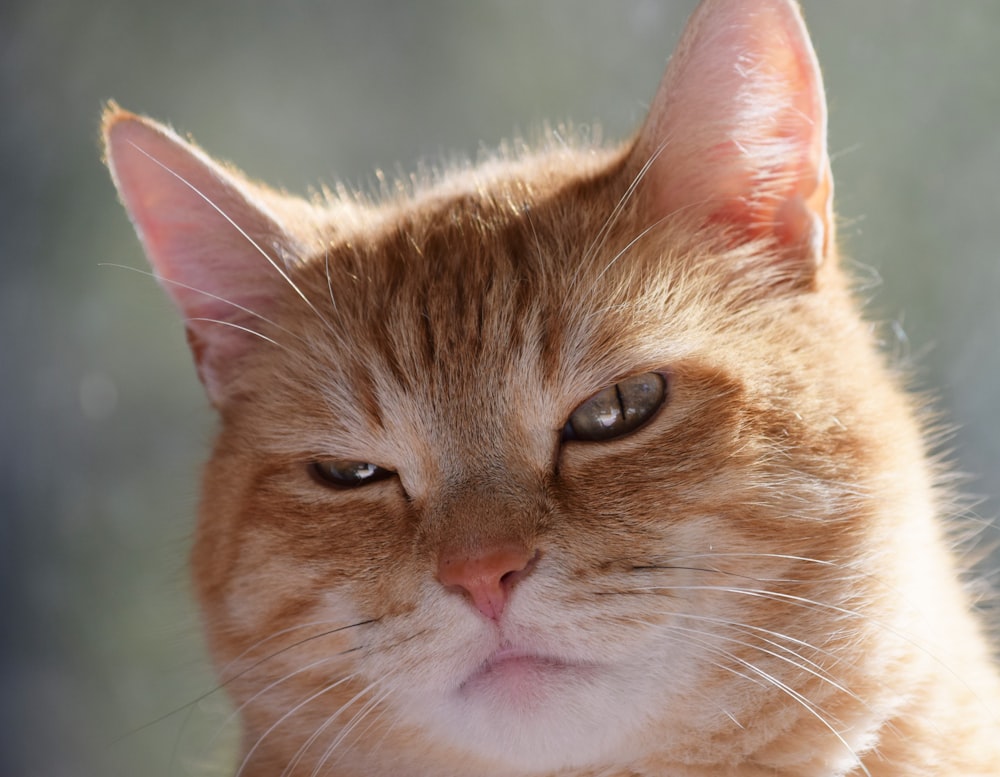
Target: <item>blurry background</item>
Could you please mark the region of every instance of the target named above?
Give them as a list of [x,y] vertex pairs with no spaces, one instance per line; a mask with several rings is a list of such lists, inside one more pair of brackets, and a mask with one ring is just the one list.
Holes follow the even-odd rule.
[[[367,186],[375,166],[406,169],[454,150],[468,155],[547,118],[601,123],[608,138],[624,137],[640,121],[693,0],[619,0],[613,3],[442,0],[357,2],[149,0],[7,0],[0,11],[0,620],[0,775],[154,777],[208,773],[202,762],[227,746],[207,741],[219,725],[219,693],[188,705],[211,688],[184,570],[199,468],[214,424],[189,361],[179,322],[152,280],[135,272],[99,266],[103,261],[145,267],[140,250],[99,159],[96,128],[106,98],[168,121],[255,176],[300,192],[325,179]],[[1000,191],[1000,3],[990,0],[939,3],[928,0],[805,0],[804,7],[826,76],[842,241],[863,277],[873,316],[898,324],[888,350],[914,364],[919,385],[934,392],[945,420],[960,427],[952,442],[969,493],[985,497],[975,512],[988,522],[1000,513]],[[128,734],[181,706],[184,711]]]

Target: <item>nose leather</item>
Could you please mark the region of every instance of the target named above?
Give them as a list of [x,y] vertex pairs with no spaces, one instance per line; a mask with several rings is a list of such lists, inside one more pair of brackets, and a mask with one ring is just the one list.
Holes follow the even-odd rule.
[[531,572],[539,555],[536,551],[517,545],[510,544],[490,548],[472,553],[457,551],[442,552],[438,559],[437,578],[445,587],[462,593],[467,596],[474,607],[487,618],[496,621],[501,617],[514,586]]

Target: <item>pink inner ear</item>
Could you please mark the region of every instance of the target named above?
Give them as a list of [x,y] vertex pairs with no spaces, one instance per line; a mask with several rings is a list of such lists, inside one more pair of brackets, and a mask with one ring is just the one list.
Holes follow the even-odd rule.
[[746,239],[771,238],[790,255],[808,256],[817,262],[829,247],[832,227],[832,182],[826,150],[826,117],[822,82],[816,58],[797,8],[785,0],[706,0],[698,7],[664,76],[634,150],[637,166],[656,155],[649,177],[657,219],[677,213],[698,214],[703,222],[723,222]]
[[105,117],[104,130],[108,163],[117,188],[158,278],[183,314],[200,376],[214,402],[222,396],[229,366],[260,339],[246,330],[259,331],[271,308],[275,293],[283,281],[278,255],[292,252],[291,240],[255,197],[252,187],[165,128],[149,120],[112,108]]

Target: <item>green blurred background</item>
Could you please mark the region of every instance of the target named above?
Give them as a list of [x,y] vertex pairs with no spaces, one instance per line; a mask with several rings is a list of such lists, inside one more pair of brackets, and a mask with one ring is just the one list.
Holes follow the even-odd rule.
[[[104,99],[169,121],[254,175],[298,192],[334,178],[368,187],[375,166],[406,170],[455,150],[469,156],[547,118],[601,123],[608,138],[624,137],[639,121],[694,0],[546,1],[305,2],[299,1],[8,0],[0,11],[0,602],[0,775],[158,776],[214,773],[229,746],[208,741],[222,721],[221,693],[187,704],[212,688],[184,571],[199,467],[214,424],[188,359],[180,324],[152,280],[137,273],[100,266],[105,261],[144,267],[140,250],[99,159],[96,124]],[[803,4],[827,79],[842,239],[878,318],[889,322],[886,350],[914,367],[919,386],[934,391],[944,420],[959,427],[950,444],[985,525],[1000,512],[1000,305],[1000,4],[994,0],[808,0]],[[181,706],[184,710],[131,735],[127,732]]]

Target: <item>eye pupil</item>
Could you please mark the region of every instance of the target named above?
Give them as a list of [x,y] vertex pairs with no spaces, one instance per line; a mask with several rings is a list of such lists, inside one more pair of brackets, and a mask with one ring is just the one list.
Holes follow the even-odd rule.
[[344,488],[352,488],[387,478],[394,474],[392,471],[369,462],[332,459],[321,459],[311,462],[309,468],[311,474],[319,484]]
[[625,379],[595,394],[579,406],[570,417],[563,432],[564,439],[575,439],[585,441],[602,441],[617,438],[637,429],[651,419],[666,399],[666,382],[662,374],[650,372]]

